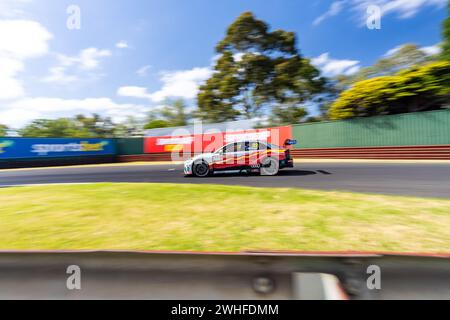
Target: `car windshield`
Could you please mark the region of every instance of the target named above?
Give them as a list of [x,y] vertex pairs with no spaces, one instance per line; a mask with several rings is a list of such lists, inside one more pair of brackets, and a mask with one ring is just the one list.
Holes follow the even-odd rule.
[[236,151],[236,143],[232,143],[223,147],[214,153],[217,153],[215,154],[227,153],[231,153]]

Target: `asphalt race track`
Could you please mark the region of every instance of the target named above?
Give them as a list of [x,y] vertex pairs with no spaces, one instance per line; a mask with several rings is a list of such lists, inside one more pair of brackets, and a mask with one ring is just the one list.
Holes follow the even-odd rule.
[[311,163],[297,163],[295,168],[282,170],[278,176],[270,177],[265,177],[257,175],[236,174],[232,175],[217,175],[207,178],[184,177],[181,165],[129,165],[82,167],[76,167],[12,170],[0,171],[0,186],[7,186],[37,184],[71,183],[110,182],[146,182],[169,183],[212,184],[241,185],[263,187],[293,187],[324,190],[336,190],[372,193],[450,198],[450,164],[438,163],[409,164],[401,163]]

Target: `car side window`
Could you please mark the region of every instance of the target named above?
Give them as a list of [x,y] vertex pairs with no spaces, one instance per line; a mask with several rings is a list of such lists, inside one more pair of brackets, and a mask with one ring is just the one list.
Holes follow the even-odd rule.
[[239,152],[245,152],[246,150],[246,142],[238,142],[237,144],[236,151]]
[[234,144],[230,144],[224,147],[223,152],[224,154],[228,153],[232,153],[236,152],[236,143],[232,143]]
[[268,144],[263,143],[259,143],[259,147],[258,149],[263,151],[266,150],[270,150],[270,148]]
[[249,142],[248,145],[248,151],[258,151],[259,149],[260,143],[258,142]]

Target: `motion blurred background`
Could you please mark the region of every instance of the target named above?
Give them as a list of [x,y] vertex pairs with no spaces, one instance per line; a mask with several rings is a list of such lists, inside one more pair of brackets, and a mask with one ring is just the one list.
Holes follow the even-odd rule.
[[[249,281],[265,270],[258,263],[269,259],[276,274],[279,259],[286,264],[282,254],[270,260],[271,252],[334,252],[327,268],[314,259],[312,270],[303,256],[288,272],[315,272],[336,274],[350,298],[388,298],[419,291],[440,298],[448,297],[448,255],[450,243],[450,5],[447,0],[229,1],[222,0],[160,1],[108,1],[0,0],[0,217],[0,249],[19,251],[19,256],[4,254],[0,255],[0,282],[18,294],[31,298],[43,282],[28,281],[35,288],[26,294],[13,285],[22,275],[11,273],[11,260],[26,269],[30,255],[20,256],[25,250],[98,250],[133,251],[130,255],[109,257],[131,263],[127,266],[135,272],[134,251],[259,252],[256,265],[248,266],[245,257],[236,275],[250,274]],[[182,163],[172,161],[172,155],[199,140],[201,147],[184,153],[187,158],[202,151],[208,129],[216,129],[221,136],[258,134],[281,146],[286,138],[299,141],[291,151],[296,166],[272,178],[249,174],[219,175],[204,179],[184,178]],[[395,266],[389,277],[394,289],[375,296],[364,290],[366,266],[379,256],[397,251],[414,258],[387,258],[386,266]],[[405,289],[396,273],[402,264],[425,280]],[[293,278],[285,274],[275,279],[283,290],[265,298],[288,298]],[[84,266],[104,267],[109,255],[87,257],[73,254]],[[170,258],[156,254],[148,267],[151,274]],[[100,291],[89,291],[84,297],[101,297],[107,290],[92,277]],[[55,256],[55,271],[70,258]],[[212,272],[222,258],[213,257],[209,261]],[[47,279],[58,287],[60,280],[49,274]],[[348,251],[368,252],[357,259]],[[179,259],[192,266],[190,258],[183,255]],[[67,298],[63,286],[55,291]],[[193,130],[200,122],[203,128],[200,132]],[[135,290],[142,278],[136,277]],[[223,287],[216,298],[227,292]],[[200,279],[202,267],[196,266]]]

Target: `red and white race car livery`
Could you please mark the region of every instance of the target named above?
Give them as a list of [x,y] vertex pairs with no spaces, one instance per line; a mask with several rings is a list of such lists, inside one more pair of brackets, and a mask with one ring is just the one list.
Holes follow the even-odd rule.
[[258,172],[262,175],[276,175],[280,169],[293,167],[294,163],[288,146],[297,143],[292,140],[287,140],[284,148],[266,142],[258,141],[248,141],[234,142],[227,145],[212,153],[206,153],[198,155],[185,162],[184,167],[184,171],[185,175],[193,175],[199,177],[204,177],[219,172],[237,171]]

